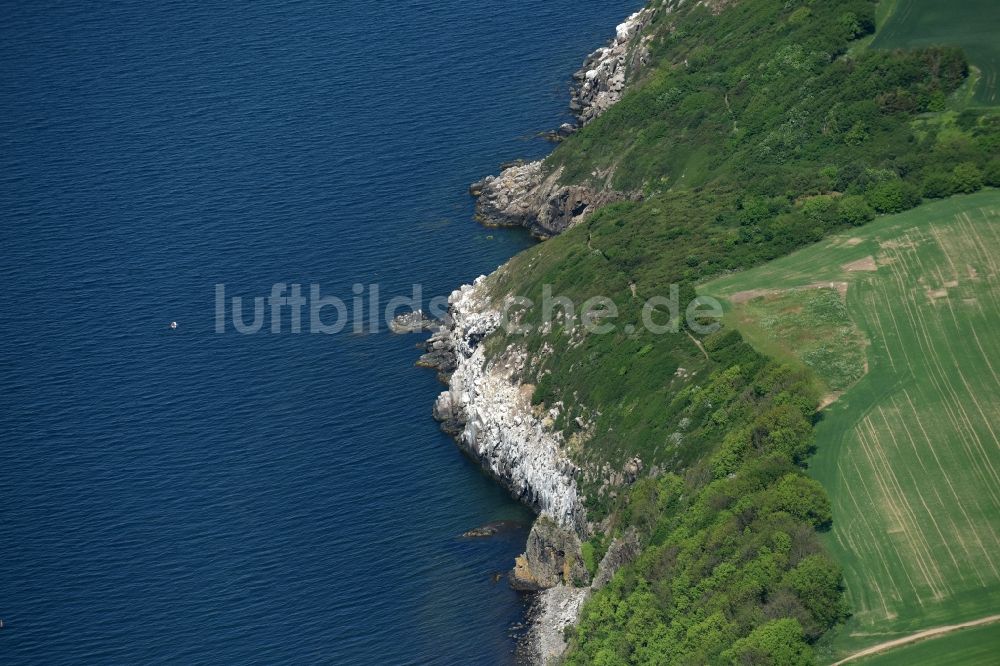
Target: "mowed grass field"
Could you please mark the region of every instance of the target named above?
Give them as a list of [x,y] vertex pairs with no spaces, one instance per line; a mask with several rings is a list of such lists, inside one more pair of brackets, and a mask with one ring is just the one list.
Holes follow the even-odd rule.
[[[785,303],[773,295],[811,289],[835,289],[844,296],[847,312],[867,340],[867,373],[823,411],[816,431],[818,452],[810,461],[810,473],[824,484],[834,505],[834,524],[827,540],[843,568],[854,616],[833,638],[826,655],[831,661],[867,647],[921,630],[1000,613],[1000,190],[985,190],[980,193],[934,202],[900,215],[886,217],[750,271],[725,277],[703,286],[700,292],[724,299],[728,320],[767,352],[806,362],[795,336],[780,326],[770,340],[759,321],[769,302]],[[766,316],[791,316],[778,305]],[[822,374],[823,364],[810,366]]]
[[974,103],[982,105],[1000,105],[1000,3],[995,0],[958,0],[954,2],[942,2],[938,0],[883,0],[879,13],[886,13],[884,19],[880,16],[879,29],[871,45],[872,48],[904,48],[935,45],[955,45],[963,48],[972,64],[980,70],[981,76],[974,93]]

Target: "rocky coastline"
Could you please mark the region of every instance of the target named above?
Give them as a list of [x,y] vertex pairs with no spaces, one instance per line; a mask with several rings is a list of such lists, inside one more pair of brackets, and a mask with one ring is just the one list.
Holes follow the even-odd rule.
[[[556,235],[580,222],[600,207],[617,201],[641,199],[641,193],[615,191],[610,186],[611,174],[602,174],[603,184],[565,184],[561,182],[562,169],[547,170],[543,160],[507,166],[496,176],[490,176],[470,186],[470,193],[476,197],[476,219],[486,226],[523,226],[542,239]],[[616,30],[616,35],[607,46],[602,47],[588,56],[582,68],[574,74],[574,84],[571,90],[570,108],[576,119],[576,124],[565,124],[552,134],[557,138],[567,136],[593,121],[622,98],[627,84],[649,63],[648,42],[642,31],[655,16],[656,9],[646,8],[628,17]]]
[[[487,276],[481,276],[473,284],[461,287],[449,296],[449,311],[440,328],[427,340],[419,365],[436,369],[447,387],[436,399],[432,414],[462,449],[521,501],[533,508],[539,515],[529,534],[524,553],[517,558],[508,577],[513,589],[536,594],[529,615],[529,627],[519,653],[527,663],[548,664],[557,660],[566,648],[563,630],[578,619],[580,609],[592,590],[608,583],[615,571],[638,555],[638,544],[634,536],[613,540],[593,579],[584,565],[582,543],[592,531],[576,485],[581,472],[565,452],[562,434],[550,428],[558,406],[542,413],[531,405],[532,386],[517,382],[518,371],[529,359],[524,351],[513,346],[495,358],[487,358],[483,341],[501,325],[501,310],[492,303]],[[473,529],[468,537],[490,536]]]
[[575,477],[577,470],[562,451],[560,435],[551,432],[531,408],[529,387],[520,385],[511,377],[524,359],[516,349],[498,359],[488,362],[482,341],[501,325],[501,312],[491,307],[485,277],[481,277],[472,285],[466,285],[452,293],[449,299],[449,322],[427,342],[429,351],[420,364],[438,369],[447,379],[448,389],[439,395],[433,409],[434,416],[468,454],[478,461],[519,499],[562,528],[581,534],[586,534],[585,512],[578,496]]
[[[518,557],[508,578],[515,589],[536,593],[529,615],[529,627],[519,653],[526,663],[549,664],[559,660],[566,648],[564,629],[578,620],[581,607],[592,591],[606,584],[617,569],[638,556],[638,543],[633,534],[613,541],[592,579],[584,563],[581,545],[591,532],[576,481],[582,474],[564,450],[563,436],[550,427],[557,414],[535,410],[530,402],[534,387],[518,382],[519,371],[529,360],[525,351],[512,346],[495,357],[488,357],[482,342],[502,324],[501,308],[494,304],[487,277],[483,276],[451,293],[448,313],[436,329],[419,314],[400,322],[400,331],[433,330],[418,365],[436,370],[447,387],[434,403],[433,415],[464,450],[516,497],[540,515],[530,531],[524,554]],[[539,238],[549,238],[582,221],[597,208],[616,201],[639,198],[639,194],[616,192],[607,186],[562,184],[560,170],[547,171],[543,161],[510,164],[497,176],[491,176],[469,187],[476,200],[476,218],[486,226],[524,226]],[[657,11],[649,8],[636,12],[618,26],[612,42],[589,55],[582,69],[574,75],[571,103],[578,124],[562,126],[555,134],[565,136],[588,124],[622,98],[627,83],[648,63],[649,53],[643,31]]]

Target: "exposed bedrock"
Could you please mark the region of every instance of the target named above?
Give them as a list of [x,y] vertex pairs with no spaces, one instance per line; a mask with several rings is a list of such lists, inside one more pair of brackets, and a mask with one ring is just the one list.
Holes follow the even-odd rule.
[[431,346],[438,348],[422,359],[424,365],[437,367],[447,380],[448,389],[440,394],[434,406],[434,416],[466,452],[475,459],[517,497],[562,528],[583,535],[586,529],[585,512],[579,499],[575,477],[578,470],[562,450],[561,437],[551,432],[532,411],[529,391],[511,377],[520,360],[508,356],[488,361],[481,342],[501,324],[501,313],[490,305],[482,277],[473,286],[467,285],[451,294],[448,326],[432,338]]
[[[618,192],[605,185],[561,183],[562,169],[547,169],[543,161],[506,165],[498,176],[490,176],[470,186],[470,193],[477,198],[476,217],[485,226],[520,226],[528,229],[539,238],[551,237],[580,222],[600,207],[616,201],[641,198],[639,194]],[[632,15],[616,29],[616,35],[609,44],[595,51],[585,60],[583,68],[575,74],[570,107],[576,116],[579,127],[591,122],[620,100],[627,84],[649,62],[648,39],[642,32],[655,15],[655,9],[644,9]],[[567,137],[577,129],[566,123],[553,136]]]
[[536,161],[510,167],[501,172],[499,176],[490,176],[472,186],[471,192],[479,192],[476,207],[476,219],[486,226],[519,226],[527,228],[537,237],[546,238],[556,235],[577,224],[600,207],[617,201],[641,198],[636,194],[628,194],[589,185],[565,185],[560,183],[561,168],[546,174],[543,162]]

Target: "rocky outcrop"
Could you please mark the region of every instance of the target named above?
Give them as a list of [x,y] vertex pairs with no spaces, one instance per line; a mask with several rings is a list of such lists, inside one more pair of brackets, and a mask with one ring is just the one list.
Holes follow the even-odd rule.
[[477,192],[476,219],[486,226],[521,226],[529,229],[536,237],[547,238],[556,235],[580,222],[598,208],[617,201],[641,198],[636,194],[628,194],[588,185],[565,185],[560,183],[561,168],[546,174],[542,160],[509,167],[495,177],[491,176],[473,185],[469,191]]
[[465,532],[460,536],[465,539],[484,539],[493,537],[503,533],[520,529],[524,526],[516,521],[503,520],[499,521],[494,521]]
[[633,530],[629,530],[623,537],[614,539],[601,563],[590,587],[580,587],[562,582],[538,593],[530,611],[530,627],[522,647],[523,656],[526,662],[546,665],[558,663],[566,649],[565,634],[566,627],[577,623],[584,603],[592,593],[607,585],[618,570],[636,559],[640,551],[639,535]]
[[390,331],[395,334],[405,334],[423,332],[433,332],[439,330],[442,326],[441,322],[427,316],[420,310],[410,311],[397,316],[392,319],[389,324]]
[[619,569],[633,562],[638,557],[641,546],[637,533],[633,528],[626,532],[624,536],[613,540],[599,566],[592,584],[592,589],[599,590],[608,584]]
[[577,621],[580,608],[590,592],[590,578],[581,553],[581,537],[586,537],[587,517],[578,495],[576,479],[579,472],[563,451],[561,435],[552,432],[530,406],[531,387],[518,384],[514,373],[527,361],[523,354],[514,348],[494,359],[487,359],[482,342],[502,324],[501,311],[490,303],[486,278],[482,277],[452,293],[449,299],[450,309],[443,329],[432,335],[421,364],[438,369],[449,385],[434,404],[434,415],[467,453],[477,460],[517,497],[534,507],[541,515],[530,531],[525,551],[517,560],[509,578],[514,589],[537,592],[530,628],[523,647],[528,663],[553,663],[565,651],[564,627]]
[[642,32],[654,17],[656,9],[646,8],[632,15],[616,28],[616,37],[607,45],[593,52],[585,61],[583,66],[574,76],[575,81],[570,108],[576,115],[579,125],[583,126],[595,119],[620,100],[624,93],[627,82],[649,62],[649,37]]
[[[580,222],[600,207],[617,201],[641,198],[639,194],[619,192],[605,186],[561,183],[562,169],[547,170],[543,161],[515,164],[503,169],[499,176],[490,176],[470,186],[470,193],[477,197],[476,218],[485,226],[522,226],[529,229],[536,237],[546,238],[556,235]],[[575,74],[570,107],[576,116],[579,127],[589,123],[621,99],[627,83],[649,60],[648,39],[642,32],[652,19],[656,10],[648,8],[635,13],[617,27],[615,38],[587,58],[582,69]],[[565,123],[552,137],[566,137],[577,128]]]
[[[448,383],[451,375],[455,370],[457,363],[457,358],[452,337],[452,327],[453,323],[448,317],[442,325],[423,345],[425,352],[415,364],[419,367],[423,367],[437,370],[439,379],[444,383]],[[460,427],[452,432],[442,420],[442,428],[453,434],[457,433]]]
[[536,521],[529,535],[525,553],[517,558],[511,577],[511,586],[522,591],[537,591],[554,587],[561,584],[572,586],[581,586],[589,584],[590,577],[583,562],[580,539],[575,533],[561,528],[544,516]]
[[531,410],[530,391],[516,382],[511,375],[525,360],[514,350],[498,359],[488,360],[480,342],[501,325],[501,312],[491,307],[485,285],[485,277],[480,277],[473,286],[465,285],[450,296],[450,325],[435,337],[440,344],[438,369],[449,368],[448,389],[440,394],[434,406],[434,416],[454,436],[461,447],[521,500],[552,520],[559,528],[584,535],[586,528],[585,512],[579,499],[575,477],[578,470],[562,451],[560,436],[550,431]]
[[[579,497],[576,480],[581,473],[563,451],[562,433],[552,432],[530,403],[532,387],[519,384],[516,378],[528,359],[522,349],[509,348],[494,358],[487,358],[482,342],[502,324],[501,310],[491,304],[484,277],[466,286],[451,294],[449,314],[442,328],[432,335],[418,364],[436,369],[449,388],[438,396],[433,414],[461,447],[521,500],[538,510],[540,517],[531,530],[524,554],[518,558],[510,580],[517,589],[538,591],[527,641],[530,663],[555,663],[565,650],[564,629],[578,620],[581,606],[590,593],[590,577],[581,555],[581,539],[587,536],[586,514]],[[477,198],[476,218],[486,226],[523,226],[541,239],[556,235],[576,224],[601,207],[617,201],[642,198],[639,194],[616,192],[609,186],[613,172],[599,174],[600,184],[562,184],[562,169],[548,169],[542,161],[504,165],[499,176],[490,176],[470,186],[470,193]],[[627,84],[649,61],[649,38],[643,34],[657,10],[646,9],[632,15],[617,28],[614,40],[589,56],[575,78],[571,103],[578,125],[565,124],[549,136],[556,141],[567,136],[598,117],[621,99]],[[638,540],[633,534],[614,540],[599,567],[595,582],[605,586],[618,568],[638,555]],[[633,479],[642,472],[642,462],[635,458],[622,473]],[[480,536],[479,530],[467,533],[467,537]]]

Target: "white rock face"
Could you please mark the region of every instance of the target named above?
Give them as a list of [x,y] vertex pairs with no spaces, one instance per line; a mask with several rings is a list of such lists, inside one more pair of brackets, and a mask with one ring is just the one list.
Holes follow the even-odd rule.
[[640,36],[643,30],[653,18],[655,10],[646,8],[631,15],[616,28],[616,35],[609,45],[596,50],[586,60],[583,68],[574,76],[579,82],[573,94],[573,107],[581,126],[588,124],[620,100],[624,92],[627,77],[649,62],[646,44]]
[[580,502],[575,477],[576,468],[562,452],[559,437],[546,429],[531,409],[530,394],[512,380],[511,374],[519,359],[505,358],[488,362],[480,342],[501,325],[501,313],[491,308],[485,294],[484,277],[480,277],[473,286],[467,285],[454,292],[449,299],[453,324],[451,335],[456,357],[456,368],[450,379],[449,388],[438,397],[434,410],[437,419],[465,424],[456,436],[458,443],[480,462],[518,497],[564,528],[580,533],[586,529],[585,512]]

